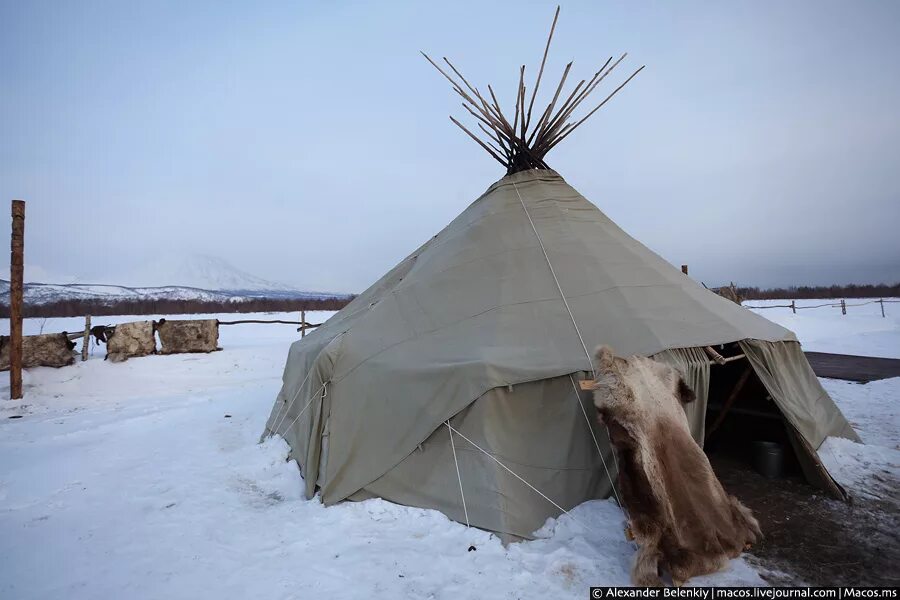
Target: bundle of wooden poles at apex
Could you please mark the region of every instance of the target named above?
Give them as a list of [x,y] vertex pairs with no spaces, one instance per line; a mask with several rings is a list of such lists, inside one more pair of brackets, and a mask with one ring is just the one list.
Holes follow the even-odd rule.
[[550,103],[532,126],[532,112],[541,81],[560,10],[559,5],[556,10],[535,83],[526,106],[525,65],[521,65],[513,119],[509,121],[502,111],[491,85],[487,86],[490,102],[474,87],[446,57],[442,59],[460,81],[456,80],[426,54],[422,54],[451,84],[454,91],[463,98],[462,106],[478,121],[477,125],[486,136],[486,140],[478,137],[451,115],[451,120],[496,160],[507,168],[507,175],[530,169],[549,169],[543,157],[604,105],[645,67],[640,67],[602,101],[580,119],[570,120],[574,112],[628,54],[624,53],[614,63],[611,56],[589,80],[581,80],[557,108],[558,102],[574,62],[567,64]]

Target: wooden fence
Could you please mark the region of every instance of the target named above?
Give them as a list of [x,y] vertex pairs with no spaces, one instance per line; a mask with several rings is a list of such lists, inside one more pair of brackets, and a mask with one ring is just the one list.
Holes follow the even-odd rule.
[[848,304],[845,299],[820,304],[803,306],[796,304],[796,300],[792,300],[790,304],[783,304],[758,306],[742,304],[745,308],[754,309],[790,308],[795,315],[798,310],[816,309],[825,307],[841,307],[842,315],[847,315],[847,307],[858,307],[873,304],[880,304],[881,316],[886,317],[884,305],[894,303],[900,303],[900,300],[894,299],[885,299],[881,298],[862,302]]
[[[97,340],[97,344],[104,342],[113,334],[117,325],[91,325],[91,316],[85,316],[85,327],[83,332],[62,332],[72,341],[82,339],[81,358],[83,362],[88,359],[88,349],[92,337]],[[323,323],[311,323],[306,320],[306,311],[302,310],[300,314],[300,321],[280,320],[251,319],[228,321],[217,320],[218,326],[227,326],[247,324],[273,324],[296,325],[301,337],[305,337],[307,331],[320,327]]]

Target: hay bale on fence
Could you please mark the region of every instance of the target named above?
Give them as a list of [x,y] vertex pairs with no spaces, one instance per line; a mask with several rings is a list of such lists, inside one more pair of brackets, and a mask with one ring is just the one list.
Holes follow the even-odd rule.
[[[43,366],[53,367],[57,368],[73,364],[75,357],[74,347],[76,343],[69,341],[67,333],[58,333],[29,336],[24,336],[22,349],[23,353],[22,359],[23,367],[28,368]],[[8,336],[0,336],[0,371],[10,369],[10,345]]]
[[214,319],[198,320],[171,320],[161,319],[156,326],[159,336],[161,345],[160,354],[167,354],[178,353],[211,352],[218,349],[218,321]]
[[114,362],[120,362],[132,357],[144,356],[156,353],[156,343],[152,321],[140,321],[118,324],[107,338],[107,354],[106,358]]

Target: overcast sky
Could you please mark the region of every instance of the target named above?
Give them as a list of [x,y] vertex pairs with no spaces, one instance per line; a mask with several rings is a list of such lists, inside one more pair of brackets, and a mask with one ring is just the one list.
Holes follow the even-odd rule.
[[[447,115],[462,113],[455,95],[418,53],[420,49],[454,61],[474,84],[491,83],[511,111],[519,64],[536,73],[555,2],[428,2],[28,2],[0,0],[0,199],[22,198],[28,201],[26,263],[35,270],[96,281],[112,280],[162,250],[212,254],[261,277],[315,289],[359,292],[458,214],[504,172],[448,121]],[[548,163],[623,228],[674,264],[689,263],[693,276],[706,282],[769,285],[899,281],[900,265],[900,2],[812,2],[564,2],[547,72],[555,82],[565,63],[574,58],[575,81],[593,72],[609,55],[630,52],[613,84],[642,63],[648,67],[612,101],[547,157]],[[8,208],[0,225],[8,232]]]

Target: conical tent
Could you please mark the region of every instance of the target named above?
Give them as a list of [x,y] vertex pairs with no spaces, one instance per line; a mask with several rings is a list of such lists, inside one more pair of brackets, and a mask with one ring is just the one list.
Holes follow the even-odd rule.
[[818,382],[791,332],[705,289],[624,232],[545,164],[545,155],[621,90],[643,67],[637,70],[586,115],[576,120],[573,113],[624,58],[610,59],[590,78],[579,81],[568,95],[561,94],[573,63],[568,64],[546,110],[532,113],[556,22],[555,18],[529,101],[522,66],[512,120],[506,119],[489,85],[487,99],[445,58],[452,75],[425,56],[450,82],[485,137],[481,139],[455,119],[450,118],[507,170],[507,174],[442,230],[314,332],[291,346],[281,387],[265,431],[285,437],[303,473],[309,498],[320,488],[324,504],[376,496],[407,505],[439,509],[451,518],[508,536],[528,537],[548,519],[586,500],[615,493],[616,464],[606,431],[597,424],[591,396],[578,383],[592,371],[592,348],[605,343],[621,355],[650,355],[679,369],[699,399],[685,408],[695,439],[703,442],[710,374],[709,346],[736,343],[782,414],[808,479],[836,488],[814,453],[828,435],[859,439]]
[[[578,390],[578,382],[591,368],[591,350],[606,343],[621,355],[655,355],[689,372],[692,366],[709,366],[702,347],[739,341],[779,408],[809,446],[817,449],[827,436],[856,437],[851,428],[812,374],[793,333],[701,287],[622,230],[553,171],[532,169],[504,177],[441,231],[313,333],[291,347],[280,392],[266,428],[286,438],[305,478],[308,497],[319,487],[325,504],[375,496],[405,504],[440,509],[452,518],[496,532],[528,537],[549,517],[588,499],[608,496],[615,469],[606,432],[596,424],[590,394]],[[708,376],[693,379],[695,387],[708,384]],[[705,400],[705,389],[694,389]]]

